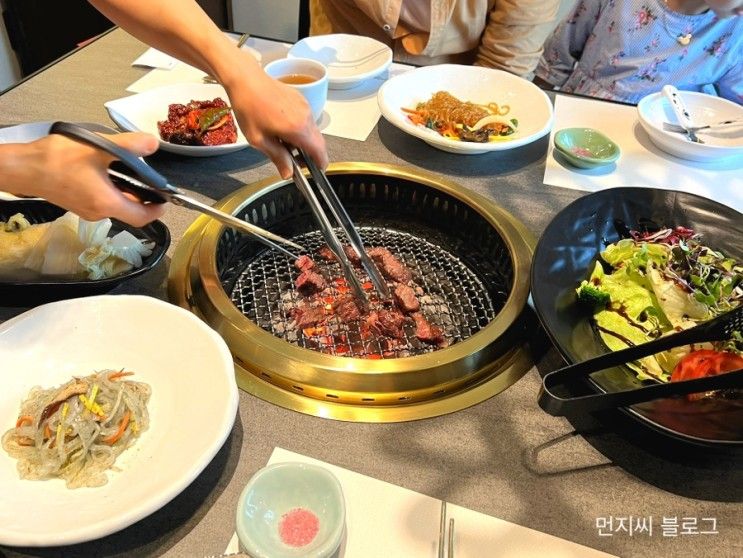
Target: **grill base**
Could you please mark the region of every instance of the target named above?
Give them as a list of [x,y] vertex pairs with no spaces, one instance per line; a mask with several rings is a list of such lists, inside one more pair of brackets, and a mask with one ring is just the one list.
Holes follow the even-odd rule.
[[[168,287],[170,299],[200,316],[225,339],[234,356],[238,384],[243,390],[272,403],[304,413],[332,419],[365,422],[394,422],[424,418],[452,412],[485,400],[513,384],[533,365],[525,341],[534,322],[526,323],[523,311],[528,293],[528,274],[534,241],[518,221],[488,200],[427,174],[390,166],[348,163],[331,165],[327,172],[353,219],[361,226],[367,246],[384,245],[413,268],[415,282],[431,290],[431,305],[446,305],[435,296],[446,294],[448,309],[439,312],[441,323],[452,337],[453,345],[440,349],[415,346],[412,339],[404,351],[424,351],[409,357],[369,360],[311,350],[312,339],[303,339],[303,332],[276,331],[276,294],[290,287],[296,274],[288,261],[276,262],[258,243],[244,239],[207,218],[199,217],[181,240],[172,259]],[[301,237],[308,250],[320,241],[310,219],[303,219],[303,205],[293,198],[293,184],[275,179],[244,187],[216,206],[287,237]],[[274,282],[268,285],[257,278],[262,266],[268,266]],[[399,214],[387,212],[388,200],[398,200]],[[359,182],[369,184],[360,200],[355,200]],[[284,267],[276,282],[275,265]],[[457,299],[447,289],[457,291]]]

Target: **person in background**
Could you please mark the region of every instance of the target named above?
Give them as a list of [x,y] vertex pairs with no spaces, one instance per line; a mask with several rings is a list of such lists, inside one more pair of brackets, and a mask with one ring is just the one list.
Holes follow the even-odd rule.
[[421,65],[444,63],[474,64],[508,71],[530,80],[539,60],[543,43],[576,0],[455,0],[439,1],[415,0],[310,0],[310,34],[348,33],[369,36],[392,47],[395,61]]
[[[237,48],[193,0],[89,0],[92,5],[131,34],[150,45],[217,77],[226,90],[239,125],[251,145],[267,154],[284,178],[291,176],[291,162],[282,140],[303,149],[324,169],[328,161],[324,140],[311,117],[309,106],[301,95],[291,88],[267,76],[258,63],[250,54]],[[42,197],[90,221],[112,216],[138,227],[159,217],[163,211],[162,205],[141,203],[120,192],[109,180],[106,171],[112,157],[94,148],[58,135],[52,135],[27,144],[7,144],[0,146],[0,188],[17,195]],[[158,148],[158,138],[144,133],[129,133],[110,136],[111,140],[141,156],[153,153]]]
[[572,11],[547,42],[537,70],[535,82],[541,85],[555,86],[563,91],[636,104],[646,95],[661,90],[664,85],[671,84],[682,90],[701,91],[718,95],[743,105],[743,17],[743,0],[580,0]]

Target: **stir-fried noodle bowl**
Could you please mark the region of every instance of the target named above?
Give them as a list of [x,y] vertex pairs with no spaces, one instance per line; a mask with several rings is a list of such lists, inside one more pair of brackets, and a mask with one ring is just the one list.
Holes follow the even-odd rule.
[[60,478],[65,480],[67,488],[92,487],[101,486],[107,483],[106,471],[114,467],[117,457],[136,442],[141,433],[149,428],[149,417],[147,405],[151,392],[149,384],[129,380],[133,372],[125,370],[104,370],[85,377],[76,377],[60,386],[52,388],[34,387],[22,403],[15,426],[2,436],[2,447],[12,457],[18,460],[17,467],[21,479],[38,480]]
[[486,104],[479,104],[460,100],[447,91],[438,91],[427,101],[420,103],[413,109],[403,107],[403,111],[407,113],[409,120],[414,124],[429,128],[450,139],[469,142],[484,143],[491,141],[506,140],[518,131],[518,122],[517,118],[504,118],[510,111],[510,106],[490,102]]

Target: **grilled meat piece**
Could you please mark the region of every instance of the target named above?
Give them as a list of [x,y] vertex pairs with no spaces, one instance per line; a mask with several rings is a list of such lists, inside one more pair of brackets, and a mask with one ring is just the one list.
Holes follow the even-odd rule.
[[294,263],[295,267],[301,271],[307,271],[315,267],[315,262],[309,256],[303,255],[296,259]]
[[412,279],[412,274],[409,269],[396,258],[388,249],[381,247],[374,247],[367,250],[367,254],[372,258],[379,268],[382,275],[386,278],[399,283],[409,283]]
[[354,298],[350,296],[346,296],[335,301],[332,306],[333,310],[341,322],[346,323],[357,320],[361,317],[361,312],[358,307]]
[[295,285],[298,291],[306,296],[308,296],[321,291],[326,287],[326,283],[324,277],[318,273],[310,269],[306,269],[300,273],[295,282]]
[[310,306],[310,304],[305,302],[300,302],[300,304],[291,311],[291,315],[299,329],[303,329],[316,326],[324,322],[327,316],[322,306]]
[[[361,260],[351,245],[344,245],[343,249],[350,263],[355,266],[360,267],[361,265]],[[335,254],[330,248],[329,246],[325,245],[319,249],[318,254],[325,260],[331,262],[337,262],[338,260]]]
[[366,317],[366,322],[370,328],[380,334],[396,339],[400,339],[404,338],[404,332],[403,328],[405,320],[405,316],[399,311],[395,309],[390,310],[382,309],[378,311],[372,312]]
[[327,245],[323,245],[318,251],[319,257],[326,261],[332,262],[337,261],[336,255],[333,252]]
[[344,245],[343,248],[346,255],[352,265],[359,267],[362,265],[360,258],[352,246],[348,245]]
[[410,315],[415,321],[416,329],[415,334],[418,339],[426,343],[444,346],[446,342],[442,330],[438,327],[429,323],[423,314],[419,312],[417,312]]
[[397,284],[393,293],[394,302],[399,309],[406,313],[412,313],[420,310],[420,304],[413,289],[409,286],[404,284]]

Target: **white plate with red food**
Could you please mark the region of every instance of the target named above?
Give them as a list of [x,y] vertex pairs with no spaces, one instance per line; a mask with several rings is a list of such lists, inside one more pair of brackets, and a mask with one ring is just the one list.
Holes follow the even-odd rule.
[[[44,547],[80,543],[112,534],[155,512],[188,487],[216,456],[232,429],[239,399],[230,352],[221,337],[193,314],[161,300],[146,296],[105,295],[54,302],[34,308],[0,325],[0,385],[0,436],[4,437],[0,452],[0,545]],[[105,392],[124,383],[135,382],[147,390],[145,410],[134,405],[128,417],[117,419],[120,404],[129,407],[131,392],[118,400]],[[32,436],[37,445],[18,444],[44,458],[17,469],[24,457],[10,457],[19,447],[9,444],[15,436]],[[43,394],[41,400],[31,391],[36,385],[48,391],[71,382],[75,378],[80,378],[68,387],[83,387],[55,393],[56,409]],[[82,439],[97,451],[85,457],[84,469],[69,471],[66,464],[74,465],[82,450],[76,437]],[[100,473],[96,460],[107,444],[116,455],[114,463]],[[49,463],[56,456],[42,453],[47,438],[53,438],[51,450],[66,452],[69,462]],[[28,403],[46,405],[40,412],[29,412]],[[114,438],[98,438],[106,429],[114,432]],[[100,430],[83,429],[94,421]],[[209,389],[193,389],[200,384]],[[40,474],[50,478],[33,479]]]
[[382,114],[393,125],[441,150],[461,154],[475,154],[512,149],[535,141],[549,133],[553,120],[552,104],[545,93],[531,82],[507,72],[483,67],[447,64],[418,68],[391,78],[379,89],[377,99]]
[[168,85],[151,89],[144,92],[110,101],[104,104],[112,120],[125,131],[147,132],[158,137],[163,150],[182,155],[200,157],[221,155],[241,150],[249,145],[236,123],[234,115],[230,109],[228,96],[224,88],[218,84],[194,83]]

